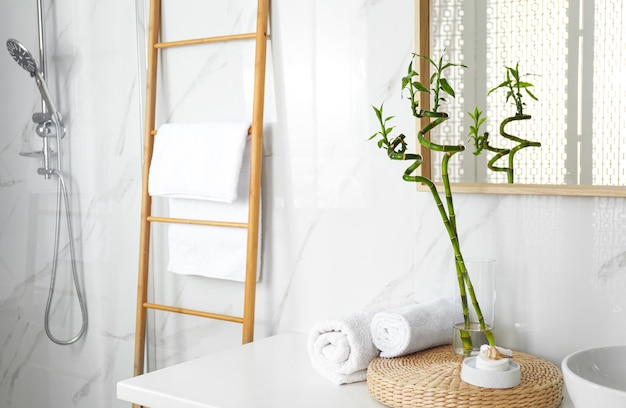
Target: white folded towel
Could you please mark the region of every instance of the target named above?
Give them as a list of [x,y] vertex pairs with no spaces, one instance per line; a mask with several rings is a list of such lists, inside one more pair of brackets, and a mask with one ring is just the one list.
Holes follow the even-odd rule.
[[402,306],[398,308],[379,312],[374,315],[371,322],[371,334],[374,345],[379,349],[381,357],[396,357],[413,353],[433,347],[452,343],[452,326],[462,318],[452,298],[440,298],[428,302]]
[[[168,241],[169,255],[168,270],[178,274],[195,275],[244,282],[245,274],[247,243],[247,229],[243,228],[208,226],[184,224],[170,224],[168,228]],[[222,203],[213,201],[169,198],[169,216],[175,218],[181,218],[207,220],[235,222],[247,222],[248,216],[248,199],[250,156],[249,144],[245,151],[238,186],[238,197],[233,203]]]
[[161,125],[155,137],[153,155],[150,166],[148,186],[149,194],[153,196],[200,199],[224,202],[233,202],[237,196],[237,188],[250,122],[212,122],[207,123],[167,124]]
[[337,385],[365,381],[367,368],[370,362],[379,355],[379,351],[373,344],[370,332],[370,323],[375,313],[402,305],[413,304],[413,301],[404,300],[380,305],[339,317],[318,322],[311,331],[308,338],[308,345],[309,357],[313,367],[321,376]]

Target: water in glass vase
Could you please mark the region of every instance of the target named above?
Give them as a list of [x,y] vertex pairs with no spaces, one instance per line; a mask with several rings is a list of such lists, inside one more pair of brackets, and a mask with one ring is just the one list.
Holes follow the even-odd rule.
[[[469,354],[469,356],[474,356],[478,354],[480,350],[480,346],[484,344],[488,344],[485,333],[480,327],[479,323],[475,322],[471,322],[469,330],[470,338],[472,342],[472,350]],[[465,355],[460,333],[465,327],[464,323],[458,323],[453,326],[453,350],[456,354]],[[493,328],[489,325],[485,325],[487,330],[491,330]]]

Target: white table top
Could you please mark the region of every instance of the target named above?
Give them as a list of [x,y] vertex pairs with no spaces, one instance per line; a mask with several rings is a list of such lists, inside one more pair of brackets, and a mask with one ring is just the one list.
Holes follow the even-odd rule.
[[[381,408],[386,407],[372,398],[364,382],[338,386],[321,377],[310,365],[306,344],[306,334],[281,334],[156,371],[118,382],[116,395],[120,399],[152,408],[302,408],[338,407]],[[561,408],[573,407],[566,396]]]
[[117,386],[117,398],[123,400],[153,408],[294,408],[344,407],[377,408],[385,407],[370,396],[365,382],[338,386],[321,377],[310,365],[306,344],[306,334],[282,334],[257,341],[119,382]]

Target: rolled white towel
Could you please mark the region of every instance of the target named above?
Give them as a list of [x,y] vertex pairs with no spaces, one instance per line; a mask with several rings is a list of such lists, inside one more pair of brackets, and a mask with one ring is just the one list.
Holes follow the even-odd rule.
[[413,301],[405,300],[377,306],[339,317],[318,322],[311,331],[308,338],[308,348],[310,360],[314,369],[323,377],[337,385],[362,381],[366,381],[366,371],[370,362],[379,355],[379,351],[373,343],[370,332],[370,324],[374,313],[403,305],[416,303]]
[[374,312],[362,311],[338,318],[326,320],[318,323],[310,333],[308,342],[309,354],[312,365],[321,376],[338,385],[366,380],[366,370],[371,360],[378,356],[379,350],[373,345],[369,330],[369,325]]
[[374,345],[380,350],[380,357],[396,357],[413,353],[433,347],[452,343],[452,326],[459,318],[457,309],[452,298],[440,298],[424,303],[418,303],[376,313],[372,318],[371,327],[371,334]]

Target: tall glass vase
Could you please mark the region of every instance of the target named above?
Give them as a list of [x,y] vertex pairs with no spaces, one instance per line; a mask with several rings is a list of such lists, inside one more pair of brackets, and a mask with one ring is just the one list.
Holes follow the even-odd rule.
[[[486,329],[493,330],[495,326],[495,305],[496,297],[495,274],[495,260],[491,259],[469,259],[464,262],[474,289],[475,294],[483,316]],[[456,354],[465,355],[474,355],[478,354],[481,345],[488,343],[484,332],[481,328],[475,311],[468,294],[468,304],[470,320],[470,324],[468,328],[463,321],[457,322],[453,328],[453,349]],[[472,342],[472,350],[468,353],[464,349],[460,334],[463,329],[469,331]],[[457,295],[458,314],[462,317],[462,309],[460,297]]]

